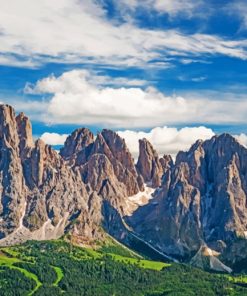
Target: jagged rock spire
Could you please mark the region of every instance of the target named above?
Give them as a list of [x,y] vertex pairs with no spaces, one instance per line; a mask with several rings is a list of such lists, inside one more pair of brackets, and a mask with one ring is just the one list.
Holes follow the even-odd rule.
[[161,185],[161,181],[163,174],[167,171],[165,170],[169,169],[172,164],[172,160],[170,156],[166,156],[165,154],[163,158],[160,158],[158,154],[151,144],[146,138],[139,140],[139,156],[138,161],[136,166],[138,171],[143,178],[146,183],[147,183],[154,188],[158,187]]

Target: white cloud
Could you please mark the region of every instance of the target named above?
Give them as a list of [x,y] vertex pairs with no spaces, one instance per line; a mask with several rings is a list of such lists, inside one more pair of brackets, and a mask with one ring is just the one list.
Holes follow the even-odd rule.
[[[74,86],[77,91],[77,86],[82,83],[83,80],[85,80],[90,84],[96,86],[114,86],[114,87],[118,86],[124,87],[122,86],[129,87],[144,86],[148,83],[146,80],[136,79],[129,79],[125,77],[116,77],[104,76],[100,74],[95,71],[81,70],[77,70],[75,71],[65,72],[61,77],[57,78],[52,74],[48,77],[38,81],[36,85],[31,84],[27,82],[24,88],[24,93],[27,94],[53,93],[60,91],[66,91],[66,88],[74,88]],[[62,89],[60,88],[62,85]],[[71,78],[68,77],[71,76]]]
[[154,0],[154,6],[156,10],[167,13],[171,16],[175,16],[179,13],[183,13],[184,17],[185,16],[191,17],[196,10],[202,5],[202,1],[198,0],[199,1],[189,0]]
[[42,134],[40,138],[47,144],[52,145],[63,145],[65,141],[68,136],[67,134],[63,134],[53,133],[46,132]]
[[5,54],[1,55],[0,53],[0,65],[5,65],[14,67],[27,68],[37,68],[41,65],[37,60],[35,61],[31,59],[33,58],[28,58],[24,59],[20,58],[20,60],[18,57],[11,55]]
[[[163,126],[165,127],[154,127],[150,132],[136,131],[126,130],[117,132],[121,137],[125,139],[126,143],[134,158],[137,159],[139,154],[139,139],[145,138],[149,140],[156,150],[161,156],[165,154],[171,154],[174,158],[178,151],[184,151],[188,150],[195,141],[199,139],[205,140],[211,138],[215,133],[210,129],[202,126],[198,127],[187,127],[180,129],[169,127]],[[57,133],[52,133],[46,132],[40,137],[44,142],[51,145],[63,145],[68,135],[65,134],[61,135]]]
[[[116,88],[97,84],[97,76],[91,77],[89,72],[82,70],[75,70],[63,73],[60,77],[50,76],[39,81],[34,85],[27,84],[25,90],[27,93],[40,94],[49,94],[49,98],[46,101],[46,111],[42,119],[48,123],[86,124],[90,124],[107,127],[124,128],[146,127],[161,126],[169,124],[208,123],[219,124],[242,123],[246,121],[247,113],[247,97],[241,97],[241,99],[236,99],[229,97],[225,93],[215,94],[210,99],[197,94],[188,94],[183,97],[179,96],[167,96],[157,90],[157,89],[149,87],[145,89],[137,87],[126,87]],[[223,104],[221,97],[225,97]]]
[[194,82],[201,82],[206,80],[207,78],[207,76],[201,76],[199,77],[194,77],[190,79]]
[[183,75],[179,75],[181,76],[178,76],[178,79],[181,81],[185,81],[200,82],[205,81],[207,78],[207,76],[192,77],[188,77]]
[[194,142],[199,139],[205,140],[211,138],[215,133],[210,129],[202,126],[198,127],[185,127],[180,129],[169,127],[163,126],[165,127],[157,127],[153,129],[149,132],[135,131],[128,130],[124,131],[119,131],[118,134],[125,139],[127,145],[135,158],[137,158],[139,153],[139,145],[138,140],[144,138],[150,141],[151,143],[160,155],[169,154],[174,157],[180,150],[187,151]]
[[235,135],[235,137],[243,146],[247,147],[247,135],[243,133],[239,134],[241,135]]
[[[175,15],[180,14],[184,17],[190,17],[195,16],[195,12],[203,5],[203,1],[199,0],[196,1],[192,0],[141,0],[143,1],[135,0],[114,0],[115,5],[119,8],[120,12],[125,16],[132,12],[137,10],[140,8],[144,8],[148,10],[155,10],[161,14],[167,14],[172,17],[177,16]],[[205,8],[204,13],[205,15]]]
[[240,19],[241,21],[240,30],[246,30],[247,28],[247,5],[246,1],[240,0],[237,0],[233,1],[226,6],[225,9],[230,15],[237,15]]
[[[8,1],[0,0],[0,53],[5,55],[1,62],[12,64],[14,55],[21,62],[24,57],[27,61],[22,66],[38,65],[47,61],[72,63],[79,62],[86,62],[125,66],[142,66],[156,58],[177,55],[184,57],[192,57],[204,54],[214,55],[219,54],[246,59],[247,55],[246,50],[247,44],[246,40],[233,41],[224,39],[220,37],[203,34],[186,35],[176,30],[150,30],[137,27],[133,22],[126,22],[122,24],[115,24],[107,19],[104,9],[93,1],[63,0],[59,1],[49,0],[34,1],[30,0],[14,0]],[[177,10],[186,11],[192,9],[195,1],[176,0],[170,1],[160,1],[156,0],[154,4],[159,10],[166,10],[173,15]],[[135,6],[135,1],[128,0],[129,4]],[[149,2],[150,8],[153,1]]]
[[188,65],[194,63],[209,64],[213,63],[210,61],[205,60],[201,59],[190,59],[186,58],[184,59],[180,59],[180,62],[185,65]]

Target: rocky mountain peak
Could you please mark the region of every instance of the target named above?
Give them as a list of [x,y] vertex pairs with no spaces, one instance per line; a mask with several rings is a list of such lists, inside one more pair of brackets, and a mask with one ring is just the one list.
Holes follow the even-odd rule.
[[126,144],[124,139],[119,136],[116,132],[110,130],[104,129],[103,129],[101,133],[97,136],[95,143],[95,147],[94,152],[97,153],[102,153],[106,154],[108,158],[112,161],[116,160],[133,173],[136,174],[136,172],[134,164],[134,160]]
[[143,178],[146,183],[147,183],[154,188],[158,187],[161,185],[161,181],[163,174],[167,171],[165,170],[169,169],[172,164],[172,158],[169,156],[164,155],[164,157],[160,158],[158,154],[151,144],[146,138],[139,140],[139,154],[138,161],[136,166],[138,171]]
[[[75,160],[78,156],[79,152],[81,154],[85,154],[85,149],[91,145],[94,141],[94,136],[92,132],[89,129],[85,128],[80,128],[75,130],[72,134],[68,136],[65,142],[64,146],[60,151],[60,155],[66,160],[71,160],[69,161]],[[85,158],[84,161],[86,161]]]
[[[116,133],[112,131],[104,129],[101,133],[99,133],[94,141],[81,152],[77,153],[77,157],[73,164],[73,168],[79,170],[82,176],[82,180],[91,186],[93,190],[97,190],[105,184],[106,176],[108,181],[113,184],[113,187],[119,187],[119,194],[121,198],[135,194],[144,188],[143,185],[143,180],[138,176],[132,156],[128,149],[124,140]],[[98,167],[104,170],[97,173],[97,185],[95,182],[95,176],[94,171],[98,171]],[[64,159],[71,164],[71,158],[67,159]]]
[[5,142],[5,143],[8,147],[10,145],[12,148],[13,146],[17,147],[19,142],[19,139],[16,130],[15,110],[10,106],[8,105],[0,105],[0,139]]
[[[140,211],[135,214],[133,218],[133,226],[136,232],[143,234],[146,240],[156,242],[163,251],[181,256],[188,256],[190,252],[197,251],[200,246],[204,242],[212,249],[218,250],[218,241],[223,241],[226,247],[231,245],[232,241],[236,240],[240,237],[245,238],[247,231],[247,184],[246,180],[247,172],[247,149],[238,143],[236,139],[228,134],[224,134],[205,141],[198,141],[190,148],[188,152],[182,152],[178,153],[175,165],[169,169],[162,180],[161,188],[155,192],[154,197],[158,204],[155,208],[150,205],[144,212]],[[145,223],[139,224],[139,218]],[[158,225],[157,232],[152,231]],[[159,226],[163,223],[163,227]]]
[[30,121],[26,115],[22,112],[16,117],[17,128],[19,139],[19,147],[21,152],[21,156],[22,156],[30,151],[30,148],[33,148],[34,146],[33,138],[32,133],[32,126]]
[[22,113],[16,117],[13,108],[7,105],[0,105],[0,112],[0,208],[0,245],[5,245],[19,243],[28,239],[43,239],[56,238],[63,235],[65,229],[70,223],[70,219],[78,212],[82,212],[85,217],[89,215],[87,205],[88,195],[85,189],[85,186],[78,175],[73,172],[69,167],[65,165],[64,160],[49,146],[39,139],[34,144],[32,138],[32,131],[31,124],[26,116]]

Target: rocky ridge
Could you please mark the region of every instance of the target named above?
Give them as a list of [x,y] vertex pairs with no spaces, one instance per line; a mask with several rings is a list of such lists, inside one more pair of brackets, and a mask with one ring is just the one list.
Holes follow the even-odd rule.
[[[191,263],[207,262],[220,268],[226,268],[220,261],[231,257],[232,262],[237,258],[243,260],[247,255],[243,255],[246,246],[247,224],[247,149],[229,134],[224,134],[203,142],[199,140],[186,152],[179,152],[174,164],[170,156],[160,157],[151,144],[145,138],[139,141],[140,154],[136,165],[124,140],[116,133],[106,129],[94,136],[89,129],[81,128],[74,131],[67,139],[59,154],[39,139],[34,141],[32,135],[32,128],[29,119],[21,112],[17,117],[12,107],[0,104],[0,245],[14,244],[30,239],[47,239],[58,238],[68,231],[80,244],[104,238],[104,230],[127,245],[131,234],[159,251],[182,260],[193,259]],[[228,256],[234,252],[235,256]],[[212,250],[209,255],[207,250]]]
[[136,211],[131,218],[130,223],[135,232],[158,248],[171,255],[184,259],[190,257],[204,245],[208,245],[212,249],[222,253],[240,239],[246,239],[247,221],[247,189],[246,185],[247,163],[247,149],[239,144],[237,140],[228,134],[224,134],[205,141],[197,141],[188,152],[179,152],[174,166],[164,174],[161,187],[154,193],[155,206],[150,204]]
[[[1,223],[0,227],[1,245],[6,244],[20,240],[24,241],[31,238],[36,237],[35,232],[43,230],[43,239],[48,238],[56,238],[62,235],[71,218],[76,214],[84,217],[88,216],[88,201],[89,197],[84,184],[81,180],[80,176],[72,172],[61,157],[49,146],[40,140],[33,142],[31,124],[26,116],[22,113],[16,117],[13,108],[7,105],[0,105],[0,147],[1,151],[0,162],[0,195],[1,199],[0,208],[0,215]],[[7,236],[13,234],[11,239]]]
[[144,138],[139,140],[139,156],[136,167],[140,174],[143,178],[145,183],[149,184],[151,187],[156,188],[160,186],[161,185],[162,177],[166,171],[170,169],[173,164],[173,162],[171,156],[167,155],[165,155],[161,158],[148,140]]

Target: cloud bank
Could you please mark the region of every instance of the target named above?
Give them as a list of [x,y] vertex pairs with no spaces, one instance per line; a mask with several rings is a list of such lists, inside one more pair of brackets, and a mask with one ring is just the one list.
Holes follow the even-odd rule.
[[42,134],[40,138],[47,144],[54,146],[58,145],[62,145],[64,144],[66,139],[68,136],[67,134],[63,134],[53,133],[46,132]]
[[126,140],[127,145],[135,158],[137,158],[139,153],[139,145],[138,140],[145,138],[151,142],[151,143],[160,155],[169,154],[174,157],[180,150],[187,151],[194,142],[199,139],[205,140],[211,138],[215,133],[210,129],[202,126],[198,127],[185,127],[180,129],[169,127],[163,126],[165,127],[157,127],[153,129],[149,132],[135,131],[125,130],[127,131],[119,131],[118,134]]
[[[64,73],[58,77],[52,75],[38,81],[35,85],[27,84],[24,91],[28,94],[47,95],[46,105],[46,111],[43,115],[43,120],[47,123],[90,125],[94,125],[113,128],[149,128],[157,126],[180,124],[217,124],[242,123],[246,122],[247,114],[247,96],[240,99],[224,97],[224,103],[222,101],[221,97],[208,98],[197,95],[177,96],[168,96],[160,92],[156,89],[152,87],[148,87],[114,86],[114,80],[112,77],[112,85],[109,87],[102,76],[98,76],[85,70],[73,70]],[[224,96],[224,92],[220,95]]]

